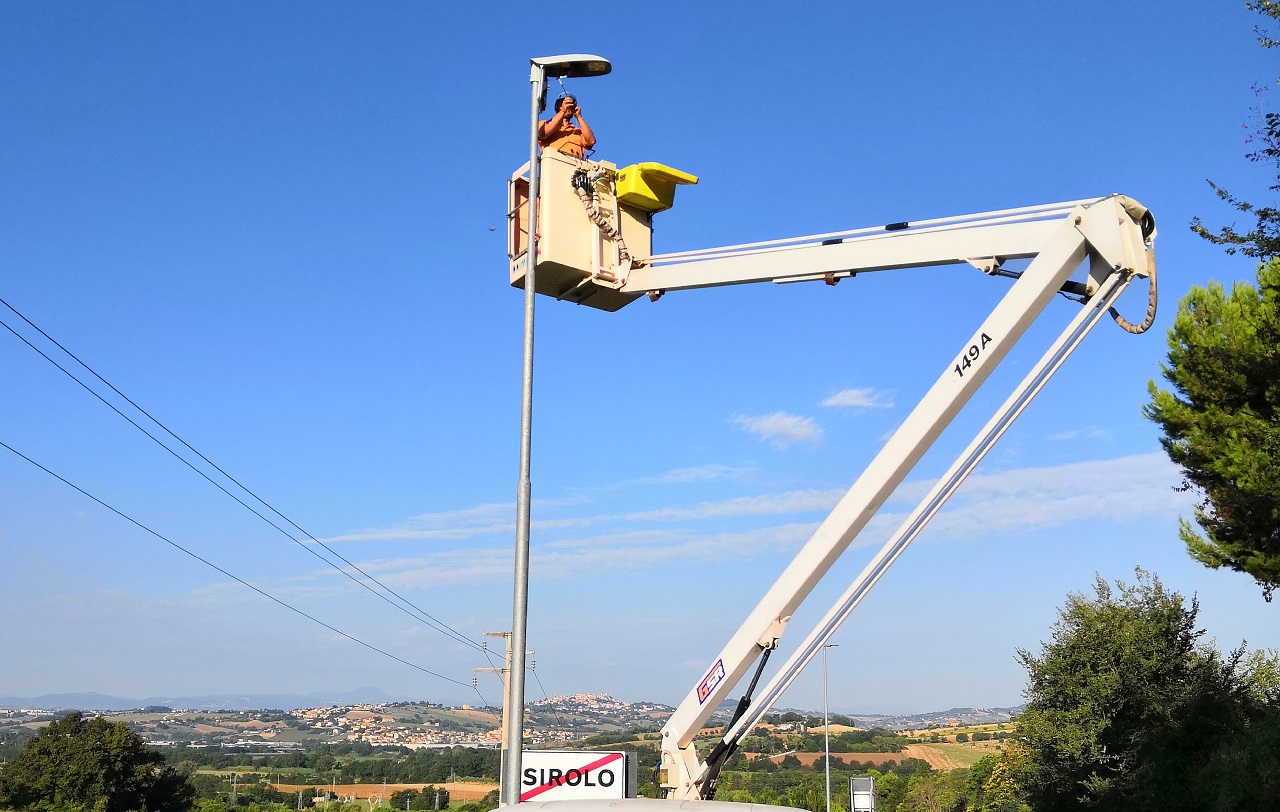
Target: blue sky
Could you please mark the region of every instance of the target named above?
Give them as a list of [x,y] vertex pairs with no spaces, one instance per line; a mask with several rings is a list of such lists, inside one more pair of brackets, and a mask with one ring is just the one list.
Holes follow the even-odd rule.
[[[1161,307],[1156,329],[1138,338],[1103,324],[837,636],[830,663],[834,709],[900,711],[1019,703],[1024,679],[1013,652],[1044,640],[1066,594],[1144,566],[1201,603],[1203,623],[1222,646],[1280,647],[1280,617],[1246,576],[1205,570],[1183,554],[1175,523],[1190,508],[1141,411],[1176,301],[1192,284],[1252,277],[1250,260],[1227,256],[1188,232],[1190,217],[1229,222],[1204,179],[1258,199],[1266,173],[1246,161],[1243,121],[1276,71],[1241,3],[1113,4],[1064,4],[644,4],[640,9],[569,3],[555,16],[521,4],[331,3],[8,3],[1,10],[0,295],[166,424],[316,537],[472,639],[510,625],[510,571],[518,445],[521,293],[506,286],[505,179],[527,156],[528,56],[596,52],[613,60],[612,75],[570,83],[600,140],[596,155],[619,164],[655,160],[701,176],[658,221],[656,249],[674,251],[1119,193],[1144,201],[1158,218]],[[538,311],[530,641],[545,689],[674,702],[685,693],[783,566],[1008,286],[965,267],[873,275],[837,285],[743,286],[675,294],[612,314],[541,300]],[[348,689],[365,684],[438,702],[476,702],[475,693],[369,652],[282,609],[150,537],[7,452],[0,461],[0,646],[7,654],[0,695],[92,690],[127,696]],[[484,658],[371,597],[183,467],[7,332],[0,333],[0,439],[178,543],[350,634],[464,684]],[[1057,302],[797,616],[783,644],[796,642],[973,432],[1072,312]],[[819,707],[820,676],[812,666],[783,704]],[[1145,302],[1135,289],[1123,306],[1136,321]],[[486,675],[480,692],[496,703],[502,690]]]

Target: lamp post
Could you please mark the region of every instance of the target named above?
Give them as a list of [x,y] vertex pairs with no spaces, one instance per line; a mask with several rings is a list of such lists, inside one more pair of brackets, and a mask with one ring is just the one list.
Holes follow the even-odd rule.
[[500,803],[505,806],[519,803],[525,686],[524,655],[526,644],[530,539],[531,480],[530,476],[535,278],[538,249],[538,202],[540,175],[538,144],[539,117],[545,105],[546,83],[549,77],[575,78],[603,75],[610,72],[611,64],[604,58],[587,53],[531,58],[530,80],[532,91],[529,155],[529,198],[528,235],[524,283],[522,392],[520,466],[517,500],[516,535],[512,633],[510,651],[515,652],[508,663],[509,677],[504,705],[506,757],[500,787]]
[[828,708],[827,649],[838,646],[838,644],[829,644],[823,644],[823,691],[824,703],[823,707],[824,741],[825,793],[825,812],[831,812],[831,787]]

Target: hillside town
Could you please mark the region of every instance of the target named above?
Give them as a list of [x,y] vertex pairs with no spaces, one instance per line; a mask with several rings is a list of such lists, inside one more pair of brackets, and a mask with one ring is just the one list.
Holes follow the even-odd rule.
[[500,720],[489,711],[476,711],[467,704],[455,710],[461,714],[474,714],[478,727],[456,723],[444,718],[424,718],[419,712],[407,717],[394,711],[414,706],[377,704],[294,709],[288,715],[298,721],[300,727],[304,725],[337,741],[362,742],[375,746],[399,746],[415,749],[423,747],[468,746],[497,747],[501,740]]
[[[228,749],[285,752],[314,744],[361,743],[376,747],[393,746],[411,749],[463,746],[485,748],[499,747],[501,740],[500,711],[463,704],[455,707],[426,702],[384,702],[303,707],[290,710],[199,710],[152,706],[127,711],[80,708],[88,713],[122,721],[140,733],[151,747],[218,747]],[[581,693],[531,702],[525,719],[531,746],[550,747],[572,744],[597,735],[659,730],[673,709],[660,703],[623,701],[602,693]],[[897,715],[853,714],[846,717],[859,727],[906,732],[939,727],[1008,722],[1020,708],[955,708],[944,711]],[[70,707],[0,708],[0,732],[30,734]],[[711,724],[723,724],[731,710],[727,705],[712,716]],[[777,713],[785,719],[786,709]]]

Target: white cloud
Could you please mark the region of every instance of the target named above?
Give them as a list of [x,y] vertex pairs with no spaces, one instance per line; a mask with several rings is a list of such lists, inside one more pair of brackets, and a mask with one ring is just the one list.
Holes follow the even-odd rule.
[[509,582],[513,575],[513,551],[509,548],[466,548],[432,553],[421,556],[376,560],[360,563],[361,569],[376,575],[379,581],[395,587],[430,587],[454,584],[493,582]]
[[485,503],[457,510],[419,514],[391,527],[366,529],[362,531],[319,539],[324,542],[396,540],[401,539],[463,539],[491,533],[502,532],[513,526],[514,503]]
[[[515,504],[508,502],[483,504],[452,511],[422,514],[413,517],[399,524],[384,528],[371,528],[357,532],[319,539],[323,543],[357,541],[433,540],[460,540],[492,535],[510,534],[514,532]],[[594,523],[595,518],[577,517],[571,518],[533,520],[532,527],[536,529],[555,529]],[[534,500],[533,508],[538,511],[581,504],[588,500],[577,496],[556,500]]]
[[827,490],[804,490],[735,498],[726,500],[701,503],[692,507],[670,507],[630,513],[624,517],[629,521],[673,521],[722,517],[756,515],[773,515],[817,511],[829,511],[843,494],[845,489]]
[[[649,522],[694,521],[715,518],[770,515],[829,511],[844,492],[844,488],[787,491],[698,503],[692,506],[677,505],[626,513],[607,513],[570,517],[535,519],[532,524],[533,531],[541,533],[571,528],[605,525],[616,521]],[[387,528],[369,530],[320,540],[326,543],[340,541],[403,541],[436,539],[453,540],[466,540],[486,535],[509,536],[514,533],[514,521],[469,526],[413,529],[407,523]],[[484,514],[480,507],[451,512],[451,515],[468,516]],[[507,505],[507,512],[514,513],[514,507]]]
[[736,416],[731,419],[735,424],[780,448],[784,448],[798,441],[815,443],[823,436],[823,431],[813,419],[784,412],[776,412],[768,415],[758,416]]
[[820,404],[825,407],[856,408],[860,409],[879,408],[891,408],[895,405],[891,393],[878,391],[870,387],[845,389],[823,400]]
[[[970,477],[925,531],[930,540],[978,538],[989,534],[1025,531],[1090,521],[1127,521],[1155,517],[1174,517],[1193,508],[1193,498],[1172,488],[1180,482],[1179,470],[1161,451],[1148,454],[1043,467],[1021,468]],[[921,499],[927,490],[922,482],[906,483],[894,501],[909,494]],[[881,514],[876,519],[877,527],[897,526],[908,514]]]
[[[710,521],[744,517],[794,514],[819,519],[839,501],[846,489],[791,490],[638,511],[557,517],[535,522],[535,578],[570,578],[585,571],[599,574],[688,558],[713,558],[731,550],[735,556],[755,555],[801,544],[817,525],[810,521],[726,532],[696,532],[662,523]],[[1161,451],[1147,454],[1050,466],[1016,468],[971,476],[923,534],[930,542],[965,540],[1021,532],[1033,539],[1037,530],[1080,523],[1171,518],[1194,507],[1190,495],[1172,490],[1181,481],[1178,470]],[[391,584],[419,587],[451,584],[507,581],[511,575],[511,549],[508,545],[478,546],[474,542],[457,549],[434,550],[423,555],[397,556],[361,562],[360,567]],[[902,484],[889,503],[898,509],[877,514],[853,544],[860,547],[881,544],[908,515],[906,508],[925,496],[933,481],[917,480]],[[478,528],[492,527],[492,504],[415,518],[415,522],[443,522],[442,516]],[[558,535],[542,541],[557,530],[598,526],[600,531],[584,537]],[[466,529],[438,527],[416,531],[399,530],[398,538],[411,538],[407,534]],[[337,577],[333,570],[318,570],[302,578]],[[392,531],[369,531],[380,538],[392,538]]]
[[[646,568],[678,560],[716,560],[731,554],[735,559],[795,548],[810,536],[816,525],[811,522],[771,526],[739,532],[696,534],[663,531],[609,534],[537,545],[531,552],[531,577],[540,580],[557,580],[581,577],[587,572],[594,578],[610,572]],[[512,550],[491,548],[439,552],[417,557],[361,562],[361,568],[376,574],[380,581],[396,587],[420,588],[469,583],[509,581],[512,575]]]
[[1111,437],[1110,433],[1104,430],[1096,428],[1084,428],[1080,429],[1069,430],[1048,435],[1046,439],[1053,441],[1064,441],[1094,439],[1109,440]]
[[[932,542],[971,540],[993,535],[1024,532],[1031,540],[1037,530],[1080,523],[1172,517],[1191,508],[1192,499],[1172,488],[1178,481],[1178,471],[1161,452],[1115,459],[1016,469],[970,477],[921,536]],[[554,580],[643,568],[676,560],[713,560],[731,551],[736,559],[793,549],[808,540],[818,522],[797,522],[730,532],[693,533],[671,529],[629,529],[537,544],[532,552],[532,570],[536,578]],[[441,551],[419,556],[363,562],[360,566],[393,586],[421,587],[508,580],[511,576],[511,549],[503,547]],[[843,489],[787,492],[704,503],[690,508],[667,508],[613,517],[625,521],[672,521],[797,512],[826,513],[843,493]],[[851,546],[880,546],[908,515],[906,511],[878,513]],[[932,483],[918,481],[903,485],[907,495],[921,499]]]
[[721,479],[737,479],[755,470],[754,468],[729,466],[721,464],[707,464],[700,466],[674,469],[659,475],[650,477],[644,477],[629,481],[624,484],[647,485],[685,484],[710,481]]
[[740,532],[727,532],[699,535],[682,534],[679,539],[665,545],[641,544],[609,547],[587,538],[579,548],[553,552],[543,551],[533,553],[533,561],[543,572],[543,577],[564,578],[579,577],[586,571],[594,576],[603,571],[647,567],[675,560],[716,560],[731,556],[736,560],[763,554],[796,548],[808,538],[816,527],[816,523],[797,523],[764,527]]
[[420,540],[435,539],[458,540],[512,531],[514,527],[514,522],[501,522],[484,525],[430,529],[415,529],[406,525],[380,529],[371,529],[355,533],[341,535],[319,540],[325,542],[406,540],[413,539]]

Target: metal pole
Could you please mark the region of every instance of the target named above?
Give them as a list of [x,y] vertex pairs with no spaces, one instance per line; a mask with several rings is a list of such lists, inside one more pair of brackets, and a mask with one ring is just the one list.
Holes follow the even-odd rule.
[[824,703],[823,707],[824,741],[825,793],[826,803],[825,808],[826,812],[831,812],[831,789],[829,731],[828,704],[827,649],[839,644],[827,644],[822,647],[823,659],[823,689]]
[[504,715],[506,719],[506,752],[500,790],[500,805],[519,804],[525,688],[524,655],[526,648],[530,538],[531,482],[530,471],[532,424],[535,276],[538,247],[538,202],[540,179],[537,131],[545,84],[545,69],[536,63],[531,66],[530,80],[532,88],[530,134],[528,243],[524,284],[524,316],[520,467],[517,502],[513,614]]

